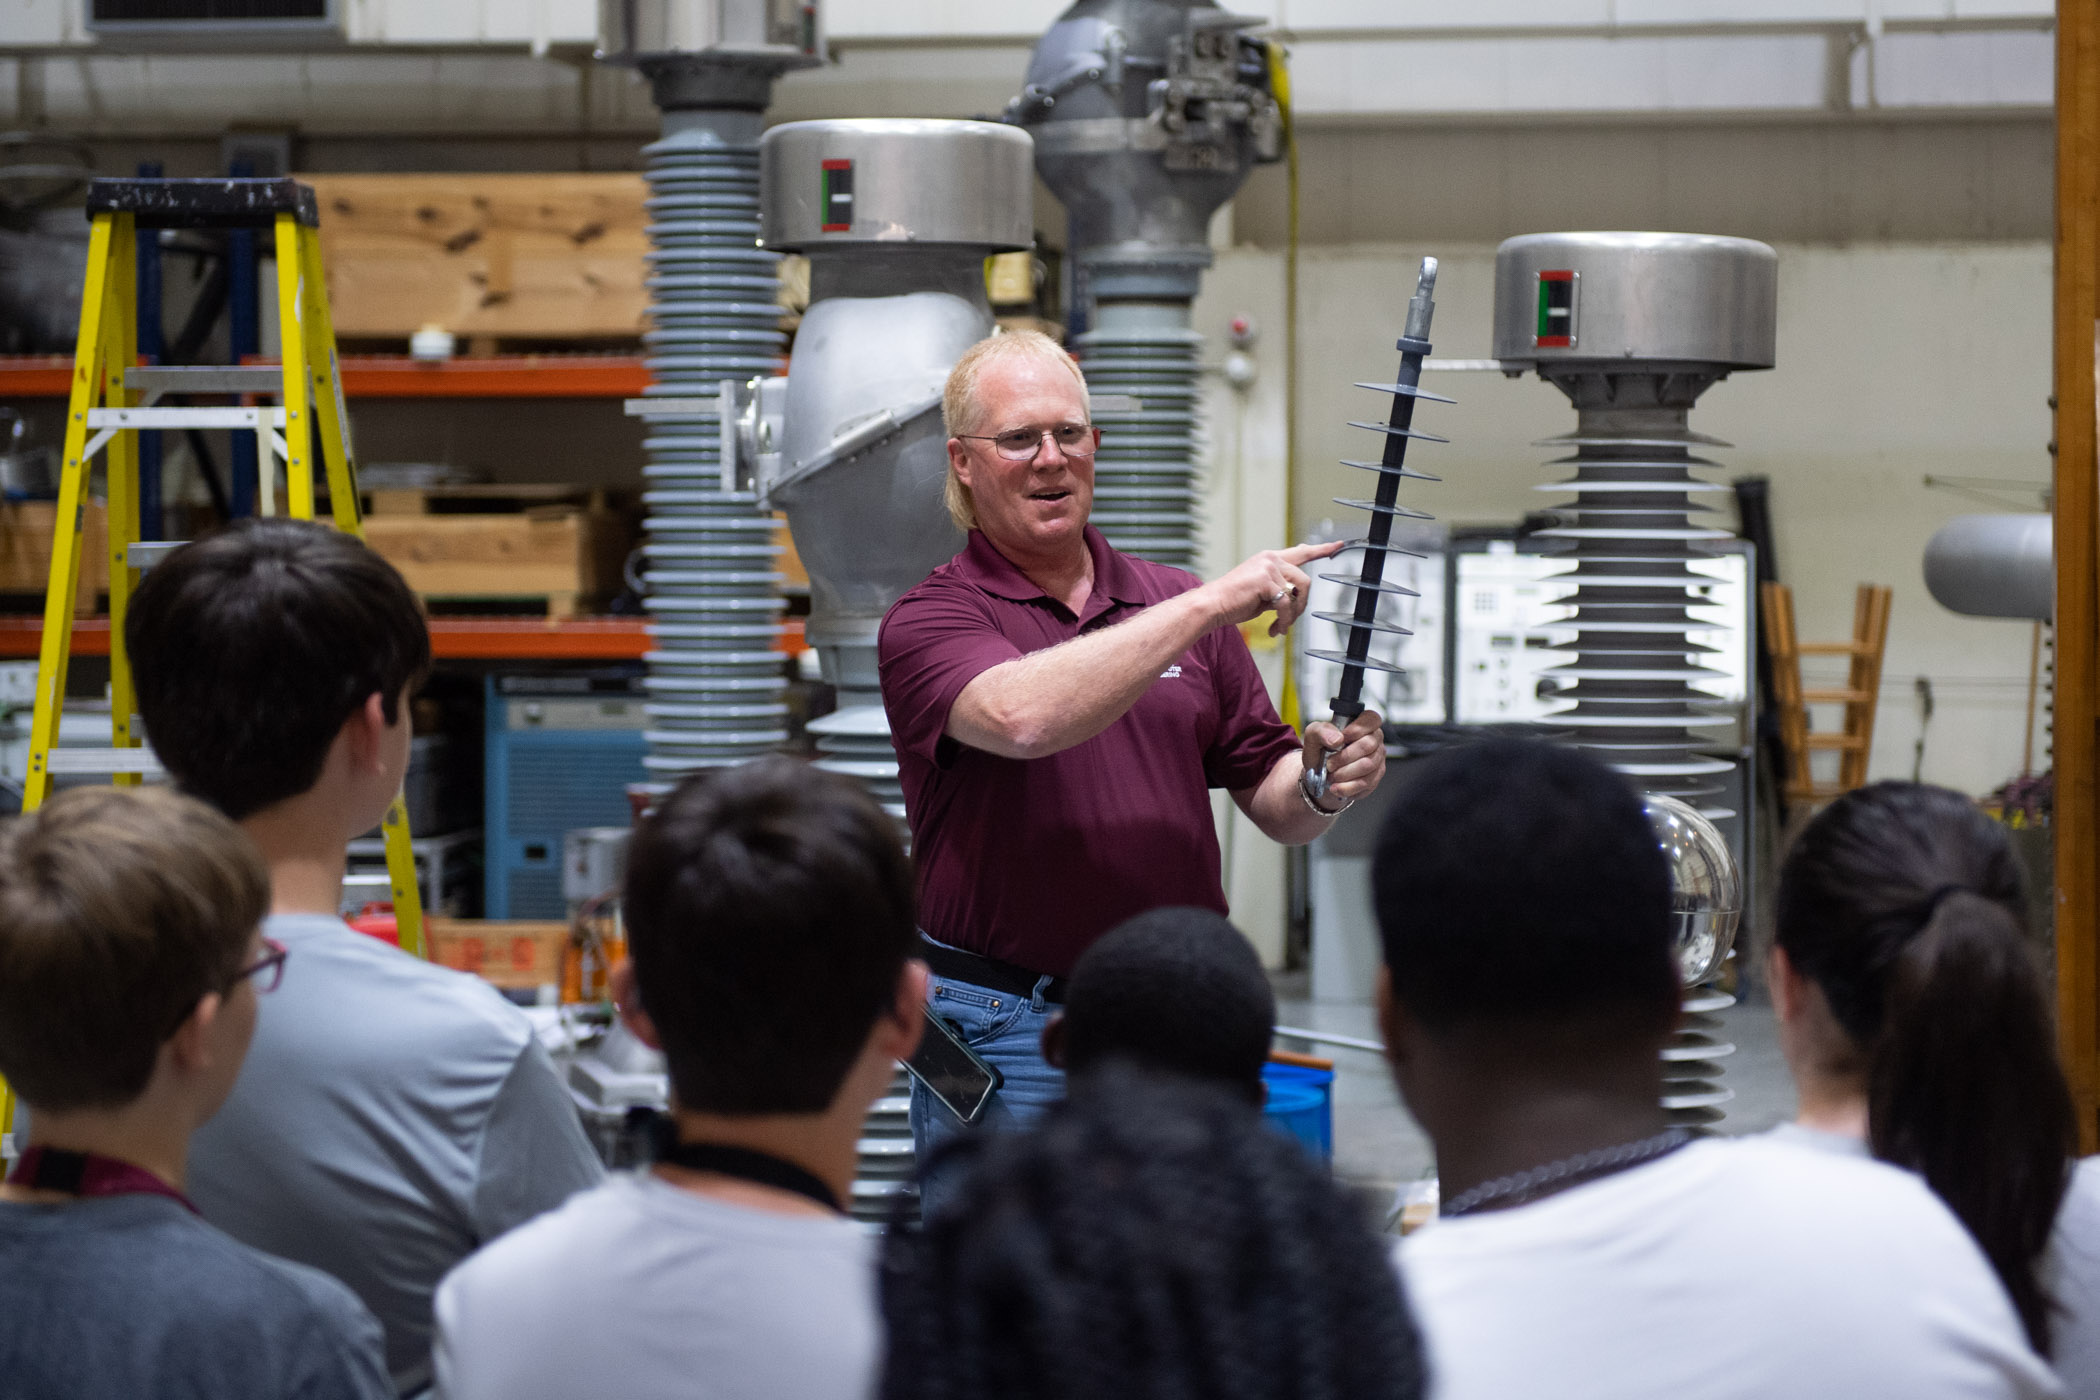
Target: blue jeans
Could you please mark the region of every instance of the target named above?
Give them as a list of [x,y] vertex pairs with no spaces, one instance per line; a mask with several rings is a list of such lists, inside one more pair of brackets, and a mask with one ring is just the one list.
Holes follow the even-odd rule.
[[1064,1096],[1064,1073],[1045,1062],[1041,1050],[1041,1032],[1058,1007],[1042,998],[1043,977],[1032,996],[1025,997],[935,975],[930,979],[928,1005],[931,1012],[957,1028],[968,1045],[1003,1074],[1003,1081],[975,1125],[966,1125],[913,1079],[911,1086],[910,1124],[921,1175],[922,1210],[932,1213],[952,1187],[939,1163],[930,1160],[940,1146],[964,1133],[1026,1126]]

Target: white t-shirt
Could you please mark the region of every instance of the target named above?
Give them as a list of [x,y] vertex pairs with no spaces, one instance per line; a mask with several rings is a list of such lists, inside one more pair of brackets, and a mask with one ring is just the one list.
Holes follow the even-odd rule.
[[882,1338],[872,1238],[849,1220],[773,1214],[703,1197],[644,1173],[618,1175],[480,1251],[446,1278],[437,1295],[436,1392],[446,1400],[758,1400],[862,1400],[875,1390]]
[[261,999],[253,1042],[228,1102],[191,1140],[187,1187],[204,1218],[254,1248],[321,1269],[351,1286],[385,1328],[388,1366],[398,1390],[411,1394],[429,1383],[432,1296],[443,1275],[482,1244],[603,1179],[602,1165],[582,1130],[574,1105],[523,1013],[480,979],[426,962],[321,915],[274,915],[263,929],[291,949],[280,987]]
[[[2042,1261],[2042,1282],[2058,1308],[2052,1316],[2051,1337],[2052,1362],[2071,1400],[2100,1400],[2100,1158],[2087,1158],[2076,1164]],[[1869,1150],[1863,1141],[1846,1135],[1786,1124],[1770,1133],[1772,1140],[1865,1158]]]
[[1593,1400],[1822,1400],[2044,1397],[2062,1394],[2053,1374],[2027,1347],[2010,1304],[1968,1233],[1916,1178],[1890,1167],[1761,1141],[1703,1140],[1656,1161],[1513,1209],[1433,1222],[1402,1242],[1396,1254],[1427,1347],[1434,1400],[1507,1400],[1511,1397]]
[[2087,1158],[2077,1163],[2053,1228],[2042,1271],[2043,1284],[2060,1309],[2052,1318],[2052,1359],[2072,1400],[2100,1400],[2100,1158]]

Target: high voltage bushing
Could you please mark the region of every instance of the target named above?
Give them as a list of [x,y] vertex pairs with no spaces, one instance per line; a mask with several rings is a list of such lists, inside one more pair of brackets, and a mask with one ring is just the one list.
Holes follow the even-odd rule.
[[723,479],[721,386],[777,370],[785,344],[776,297],[776,255],[758,249],[758,142],[773,83],[784,72],[821,59],[813,5],[790,15],[761,0],[608,0],[601,8],[601,58],[639,68],[663,112],[664,137],[645,148],[652,327],[644,335],[651,386],[629,409],[645,418],[645,606],[649,614],[647,770],[660,785],[697,770],[739,763],[776,747],[787,738],[784,659],[776,647],[784,604],[772,518],[757,508],[755,494]]
[[1032,247],[1031,143],[1025,132],[981,121],[870,119],[803,122],[774,127],[762,141],[763,237],[767,249],[800,252],[810,259],[811,291],[788,377],[757,381],[745,390],[736,448],[764,506],[783,509],[812,585],[807,636],[838,695],[838,710],[809,724],[822,753],[817,766],[859,777],[901,818],[903,801],[876,669],[876,633],[888,606],[963,546],[942,502],[948,466],[940,403],[947,376],[962,352],[994,330],[982,265],[987,254]]
[[[1732,722],[1706,686],[1721,676],[1704,662],[1713,650],[1688,635],[1715,625],[1691,611],[1713,579],[1692,567],[1730,537],[1707,502],[1729,488],[1701,474],[1720,467],[1703,452],[1728,445],[1689,428],[1688,411],[1706,389],[1736,370],[1769,368],[1774,362],[1777,259],[1771,247],[1751,240],[1680,234],[1606,232],[1528,235],[1503,242],[1496,263],[1494,355],[1513,371],[1530,368],[1567,394],[1578,413],[1577,431],[1541,445],[1569,450],[1550,464],[1570,474],[1540,490],[1573,497],[1550,507],[1560,522],[1537,533],[1569,567],[1549,583],[1562,586],[1574,638],[1560,647],[1570,660],[1546,673],[1566,706],[1543,721],[1562,741],[1590,751],[1648,792],[1681,798],[1710,820],[1733,815],[1714,801],[1732,763],[1706,751],[1714,741],[1702,733]],[[1719,1087],[1720,1059],[1730,1052],[1712,1015],[1733,1000],[1708,986],[1688,994],[1686,1026],[1664,1055],[1670,1071],[1666,1106],[1683,1121],[1713,1121],[1732,1092]]]
[[1023,91],[1008,105],[1007,118],[1036,136],[1036,169],[1068,210],[1073,324],[1084,329],[1074,340],[1091,387],[1103,399],[1093,521],[1117,547],[1155,561],[1189,568],[1197,562],[1198,372],[1202,340],[1190,327],[1190,305],[1212,260],[1207,232],[1212,214],[1235,194],[1252,166],[1281,156],[1282,113],[1271,91],[1270,48],[1241,32],[1259,21],[1233,16],[1204,0],[1080,0],[1047,31],[1034,51]]

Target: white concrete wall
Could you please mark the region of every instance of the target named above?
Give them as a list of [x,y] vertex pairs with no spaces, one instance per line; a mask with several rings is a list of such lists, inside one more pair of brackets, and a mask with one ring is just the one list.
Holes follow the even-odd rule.
[[[1913,680],[1928,678],[1937,700],[1922,767],[1924,778],[1980,794],[2018,771],[2030,637],[2026,624],[1961,618],[1936,605],[1923,588],[1920,559],[1928,537],[1945,519],[1989,506],[1924,484],[1925,475],[1986,477],[2033,485],[2049,477],[2050,249],[2042,242],[1781,247],[1779,367],[1718,384],[1695,411],[1693,426],[1736,445],[1717,454],[1729,473],[1770,476],[1780,576],[1794,588],[1803,637],[1832,640],[1848,634],[1855,586],[1883,582],[1896,590],[1872,767],[1874,777],[1910,777],[1919,730]],[[1420,255],[1443,258],[1435,341],[1439,357],[1486,357],[1492,310],[1492,246],[1411,243],[1310,248],[1301,261],[1301,521],[1339,513],[1327,499],[1361,483],[1332,462],[1361,445],[1344,425],[1366,399],[1350,382],[1386,376]],[[1531,489],[1552,477],[1535,442],[1574,426],[1566,400],[1544,383],[1480,373],[1442,376],[1458,407],[1437,409],[1431,429],[1454,439],[1451,447],[1423,447],[1421,465],[1446,477],[1409,498],[1452,523],[1508,522],[1552,499]],[[1212,518],[1214,557],[1282,541],[1281,509],[1262,483],[1281,471],[1281,442],[1258,430],[1239,438],[1213,396],[1217,481]],[[1217,337],[1233,310],[1267,311],[1255,408],[1282,391],[1281,253],[1240,247],[1222,255],[1199,307],[1200,328]],[[1257,503],[1235,516],[1232,502]]]

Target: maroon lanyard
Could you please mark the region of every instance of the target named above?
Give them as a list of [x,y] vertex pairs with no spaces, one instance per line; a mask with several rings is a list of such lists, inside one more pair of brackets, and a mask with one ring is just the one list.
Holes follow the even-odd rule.
[[11,1185],[87,1198],[139,1194],[159,1195],[175,1200],[193,1214],[199,1213],[188,1198],[151,1172],[130,1163],[100,1155],[34,1145],[24,1152],[7,1178]]

